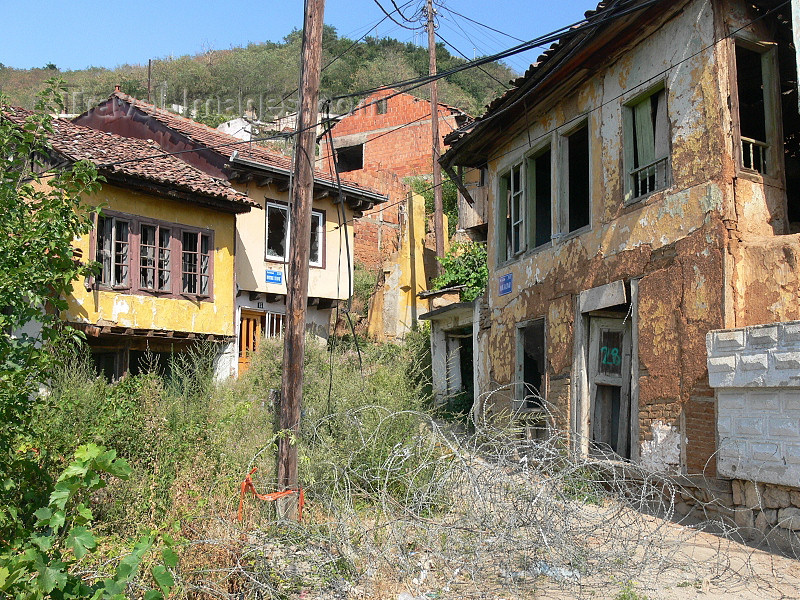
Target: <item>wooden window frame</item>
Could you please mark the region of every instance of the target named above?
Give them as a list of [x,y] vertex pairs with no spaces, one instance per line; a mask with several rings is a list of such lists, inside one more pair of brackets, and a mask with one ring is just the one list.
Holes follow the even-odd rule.
[[[646,89],[624,100],[622,106],[624,201],[626,205],[638,202],[657,192],[667,188],[671,185],[671,138],[669,118],[669,106],[666,82],[662,80]],[[663,91],[663,106],[658,110],[657,119],[662,115],[665,139],[662,143],[666,147],[658,149],[658,122],[654,131],[655,156],[649,165],[635,167],[636,161],[634,142],[637,130],[635,126],[635,108]],[[636,171],[642,171],[647,169],[654,169],[654,187],[636,195],[635,184]],[[659,179],[659,168],[663,169],[663,176]]]
[[[733,151],[738,175],[757,182],[768,180],[779,186],[783,175],[783,141],[781,107],[779,84],[779,73],[777,61],[777,44],[748,37],[745,31],[728,41],[729,57],[731,116],[733,123],[734,141]],[[762,63],[762,78],[764,94],[765,125],[767,150],[766,155],[766,171],[762,172],[744,166],[740,115],[740,106],[736,52],[737,45],[761,55]]]
[[[527,196],[525,172],[525,159],[513,163],[498,177],[497,212],[497,250],[498,264],[505,264],[516,260],[526,252],[527,248],[528,236],[526,214],[527,206]],[[515,170],[519,170],[519,190],[513,190],[513,174]],[[518,225],[519,248],[514,252],[514,224]],[[509,214],[513,209],[515,198],[518,206],[516,222],[513,215]]]
[[[265,262],[285,264],[288,263],[291,244],[291,214],[288,204],[283,202],[269,200],[266,204],[265,211],[265,231],[264,242]],[[286,230],[284,256],[282,257],[268,254],[269,216],[269,207],[285,211],[286,217]],[[309,266],[312,268],[326,268],[327,228],[326,210],[312,209],[312,237],[314,233],[313,226],[313,219],[317,216],[320,220],[320,226],[318,230],[320,237],[319,250],[320,256],[318,261],[312,262],[309,253]]]
[[[124,287],[109,285],[93,277],[92,287],[104,291],[123,291],[128,294],[180,299],[189,299],[209,302],[213,302],[214,292],[215,230],[201,228],[114,211],[102,211],[101,215],[94,215],[94,225],[90,238],[90,246],[93,251],[93,256],[97,256],[99,218],[110,218],[128,222],[128,285]],[[170,229],[170,290],[157,290],[141,286],[141,227],[143,226],[156,226],[157,235],[161,228]],[[198,244],[204,235],[208,238],[208,294],[182,292],[182,277],[178,278],[176,274],[182,274],[183,233],[198,233]]]
[[[562,240],[577,236],[593,229],[593,203],[592,150],[592,132],[590,115],[587,115],[577,123],[573,124],[558,131],[558,166],[557,170],[558,184],[558,200],[556,208],[556,230],[555,237]],[[588,198],[589,220],[587,224],[573,230],[569,229],[570,192],[569,187],[570,170],[569,165],[569,138],[585,126],[587,130],[589,159],[588,164],[589,169],[588,178],[589,183]]]
[[[100,265],[100,275],[97,279],[97,284],[104,289],[121,291],[131,289],[133,279],[132,272],[132,265],[136,264],[133,258],[133,241],[134,221],[127,215],[104,212],[102,215],[95,215],[94,220],[92,249],[94,258]],[[127,248],[127,256],[124,265],[127,269],[126,282],[117,284],[115,275],[117,264],[116,258],[117,252],[116,247],[118,243],[126,244]],[[99,233],[101,220],[104,228],[103,241],[106,237],[105,231],[106,223],[110,222],[112,230],[108,260],[108,271],[106,275],[106,261],[104,256],[102,260],[97,260],[101,250],[100,246],[102,242]],[[124,243],[117,240],[117,225],[124,223],[127,227],[127,235]],[[107,252],[103,248],[103,253]]]

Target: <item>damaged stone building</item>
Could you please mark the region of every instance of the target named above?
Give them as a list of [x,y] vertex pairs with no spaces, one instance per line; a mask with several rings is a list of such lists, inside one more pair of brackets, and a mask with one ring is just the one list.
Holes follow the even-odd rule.
[[[738,464],[758,464],[757,452],[769,454],[776,467],[764,478],[751,467],[743,478],[796,488],[800,449],[800,356],[797,351],[800,284],[800,123],[790,3],[768,0],[603,1],[538,59],[475,123],[449,136],[443,166],[485,171],[490,282],[474,321],[476,411],[481,414],[547,415],[547,427],[568,431],[574,448],[583,453],[627,458],[666,472],[704,475],[730,492]],[[725,452],[730,440],[773,436],[782,440],[769,446],[740,442],[736,456]]]

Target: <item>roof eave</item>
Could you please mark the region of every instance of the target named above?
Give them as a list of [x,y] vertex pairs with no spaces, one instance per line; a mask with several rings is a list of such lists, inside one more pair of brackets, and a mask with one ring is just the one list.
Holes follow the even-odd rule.
[[[291,171],[255,160],[246,158],[240,156],[232,155],[229,159],[230,164],[235,164],[281,176],[288,179],[291,175]],[[389,199],[384,195],[366,190],[354,188],[342,183],[341,188],[344,193],[349,196],[356,197],[372,204],[377,204],[386,202]],[[338,191],[338,187],[335,183],[322,180],[315,177],[314,181],[314,185],[327,189]]]

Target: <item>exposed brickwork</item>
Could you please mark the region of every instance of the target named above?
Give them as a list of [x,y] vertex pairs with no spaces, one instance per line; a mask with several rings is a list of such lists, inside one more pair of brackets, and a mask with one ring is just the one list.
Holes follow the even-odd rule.
[[687,439],[686,466],[687,472],[691,474],[703,474],[711,477],[716,476],[716,427],[715,404],[712,391],[712,397],[698,395],[691,397],[684,408],[685,435]]
[[[333,144],[337,147],[363,144],[363,168],[344,173],[347,179],[387,194],[390,200],[383,209],[379,206],[365,214],[365,218],[355,221],[354,228],[356,237],[354,251],[356,261],[370,267],[376,267],[397,248],[400,220],[400,207],[410,189],[402,180],[407,177],[431,174],[432,168],[430,102],[407,94],[401,94],[386,99],[386,112],[378,115],[378,105],[373,103],[392,94],[396,91],[389,89],[373,93],[358,106],[367,106],[343,118],[332,130]],[[441,103],[439,109],[439,131],[442,138],[457,127],[456,120],[464,113]],[[324,171],[334,173],[332,154],[326,137],[321,148],[321,163]]]

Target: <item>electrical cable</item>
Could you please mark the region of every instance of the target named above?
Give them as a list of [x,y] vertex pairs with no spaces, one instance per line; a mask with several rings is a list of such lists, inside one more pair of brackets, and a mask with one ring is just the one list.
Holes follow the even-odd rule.
[[[383,11],[387,18],[391,20],[397,25],[403,28],[408,30],[415,31],[421,29],[421,26],[414,27],[410,27],[396,20],[382,5],[379,0],[373,0],[376,5]],[[400,9],[396,8],[397,11],[405,20],[410,22],[410,20],[406,19],[399,10]],[[391,3],[394,5],[394,2]]]
[[[621,13],[614,13],[597,23],[593,22],[594,16],[587,20],[561,28],[552,33],[540,37],[502,52],[472,61],[468,61],[462,65],[440,72],[435,75],[428,75],[353,93],[331,97],[329,101],[368,95],[377,91],[389,88],[404,87],[378,100],[358,106],[352,112],[365,109],[381,101],[401,94],[452,74],[528,50],[528,46],[534,47],[552,41],[559,40],[558,32],[568,33],[572,35],[590,27],[594,28],[613,19],[619,18],[633,12],[646,8],[664,0],[649,0],[644,3],[635,7],[626,9]],[[98,165],[98,168],[108,168],[121,164],[132,162],[138,162],[150,159],[211,149],[216,149],[261,141],[269,141],[279,139],[285,139],[288,135],[274,135],[226,143],[199,147],[178,151],[158,153],[150,156],[123,160]],[[316,128],[320,123],[313,123],[289,135],[298,135],[307,129]]]
[[[469,61],[468,57],[452,44],[443,37],[440,32],[437,31],[436,34],[442,41],[453,49],[456,53],[460,55]],[[487,71],[481,66],[476,67],[486,75],[504,87],[508,86],[508,82],[503,82]]]
[[526,41],[516,37],[512,35],[499,30],[466,16],[456,11],[448,6],[442,5],[442,8],[468,21],[492,31],[498,33],[516,41],[523,43]]
[[[690,55],[672,64],[640,83],[636,87],[644,87],[676,67],[694,58],[700,54],[714,47],[720,42],[733,37],[738,33],[764,18],[790,4],[791,0],[786,1],[770,9],[749,22],[717,39]],[[555,132],[587,118],[589,114],[619,100],[636,88],[631,88],[601,103],[589,110],[566,121],[557,127],[552,128],[533,139],[514,147],[494,157],[495,160],[531,146]],[[520,102],[522,97],[510,105],[499,110],[500,115]],[[495,118],[499,113],[494,113],[479,122],[482,123]],[[381,205],[381,209],[385,209],[399,203],[399,202]],[[420,190],[420,192],[430,191],[437,186],[432,185],[427,188]],[[468,167],[465,174],[478,169],[474,167]]]
[[[144,161],[169,156],[179,155],[190,152],[198,152],[204,150],[212,150],[260,141],[268,141],[295,136],[312,127],[318,127],[318,122],[287,135],[276,135],[257,138],[250,140],[238,140],[222,144],[203,146],[178,151],[157,153],[149,156],[123,160],[97,165],[98,168],[109,168],[121,164]],[[734,31],[729,33],[691,55],[672,64],[639,85],[643,86],[650,81],[661,76],[673,68],[691,59],[714,46],[721,41],[729,38],[749,26],[773,13],[789,4],[791,0],[787,0]],[[478,123],[485,123],[504,113],[520,102],[520,98],[511,104],[481,119]],[[622,14],[615,13],[611,18],[617,18],[653,5],[664,0],[651,0],[633,9],[629,8]],[[397,91],[378,100],[356,107],[353,112],[364,109],[378,102],[405,93],[401,91]],[[361,95],[397,85],[393,84],[344,96],[338,96],[327,101]],[[413,87],[419,87],[428,83],[435,78],[446,76],[447,72],[441,72],[435,76],[429,76],[422,78],[418,78],[419,83]],[[600,104],[591,110],[596,110],[620,98],[623,93]],[[561,127],[584,118],[589,113],[584,113],[559,126]],[[475,66],[490,57],[485,57],[468,64]],[[538,137],[537,141],[555,131],[554,129]],[[499,156],[503,156],[518,149],[514,148]],[[574,31],[578,31],[578,27],[572,26]],[[465,70],[459,67],[455,72]],[[603,23],[608,22],[607,18]],[[386,208],[387,204],[381,207]]]
[[[366,32],[338,55],[334,57],[326,64],[322,67],[321,72],[323,72],[340,59],[368,36],[371,31],[379,26],[383,22],[391,17],[387,14],[373,25],[370,25]],[[397,12],[401,14],[400,9],[405,7],[414,2],[414,0],[409,0],[399,7],[395,4],[394,0],[392,0],[392,4],[394,5]],[[281,104],[290,97],[299,91],[299,87],[293,90],[282,97],[280,102]]]

